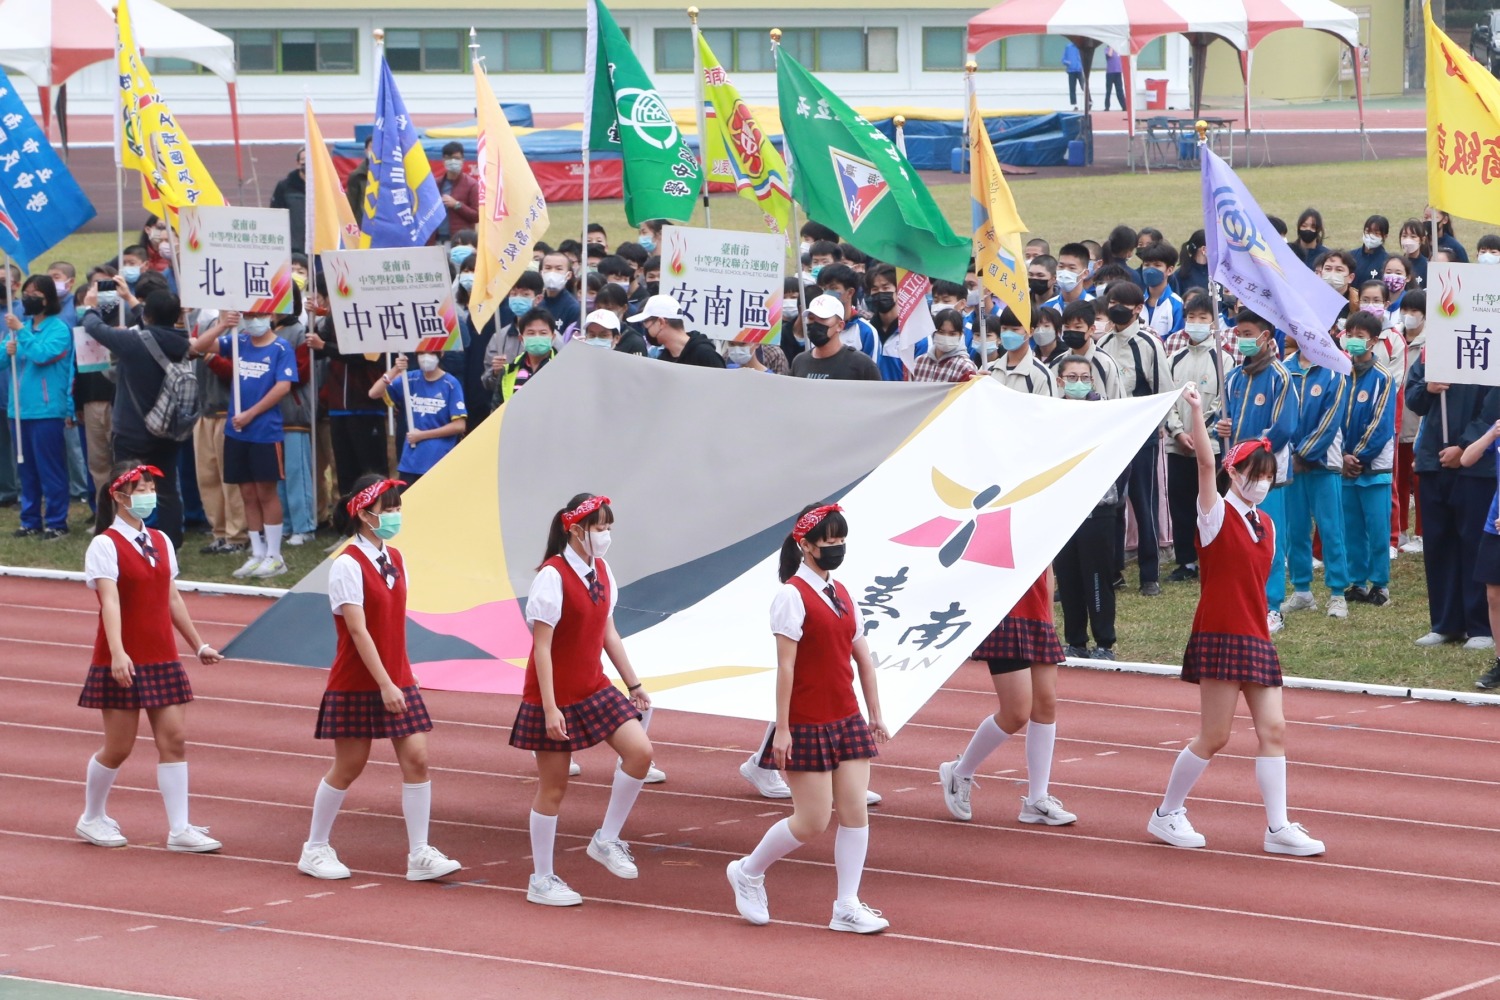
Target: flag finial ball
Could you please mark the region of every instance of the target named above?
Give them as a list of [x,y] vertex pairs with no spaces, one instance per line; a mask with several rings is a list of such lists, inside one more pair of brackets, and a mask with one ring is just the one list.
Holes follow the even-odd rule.
[[1200,119],[1195,122],[1194,127],[1199,143],[1206,141],[1206,134],[1208,130],[1208,123],[1204,120]]
[[694,21],[696,21],[699,15],[699,8],[695,6],[691,6],[687,8],[687,15]]
[[385,35],[384,29],[380,28],[376,28],[373,32],[373,38],[378,43],[383,43]]
[[971,59],[965,63],[965,73],[974,73],[978,70],[977,62]]
[[782,37],[782,31],[778,28],[772,28],[769,33],[770,37],[773,42],[779,43]]
[[893,119],[893,123],[896,128],[903,128],[906,122],[906,116],[897,114]]

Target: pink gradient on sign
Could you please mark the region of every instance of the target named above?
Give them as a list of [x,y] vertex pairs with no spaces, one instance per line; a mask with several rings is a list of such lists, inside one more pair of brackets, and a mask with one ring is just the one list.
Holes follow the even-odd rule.
[[892,539],[895,543],[918,547],[933,548],[942,546],[963,523],[943,516],[931,520]]
[[522,690],[526,662],[532,649],[532,638],[520,608],[520,600],[513,599],[478,606],[459,613],[436,613],[409,611],[408,618],[430,631],[463,640],[492,655],[495,659],[469,659],[419,662],[412,664],[422,684],[427,687],[444,690],[515,694]]
[[976,529],[962,558],[966,560],[1000,568],[1014,568],[1010,523],[1010,510],[1006,508],[993,513],[980,516],[976,522]]

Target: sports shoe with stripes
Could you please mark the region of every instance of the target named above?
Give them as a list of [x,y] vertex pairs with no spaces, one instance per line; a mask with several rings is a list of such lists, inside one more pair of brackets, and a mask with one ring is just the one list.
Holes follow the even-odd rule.
[[764,925],[770,922],[767,897],[764,886],[765,876],[750,876],[743,871],[743,859],[735,859],[726,866],[726,876],[735,893],[735,901],[738,912],[752,925]]
[[971,797],[974,780],[972,776],[965,778],[956,774],[957,759],[940,764],[938,771],[945,804],[951,816],[955,819],[966,822],[972,819]]
[[878,933],[890,927],[890,921],[884,918],[881,911],[873,909],[863,902],[857,900],[852,903],[841,901],[835,902],[829,926],[831,930],[864,934]]
[[1023,823],[1056,826],[1070,825],[1076,822],[1078,817],[1065,809],[1059,799],[1050,794],[1034,801],[1022,796],[1022,807],[1017,820]]

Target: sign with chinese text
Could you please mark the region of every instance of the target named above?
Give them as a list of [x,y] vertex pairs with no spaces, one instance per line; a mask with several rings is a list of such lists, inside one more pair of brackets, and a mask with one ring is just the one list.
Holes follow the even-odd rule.
[[350,354],[377,352],[440,351],[457,335],[458,323],[446,252],[439,246],[428,247],[331,251],[322,254],[328,289],[328,302],[340,352]]
[[73,338],[75,353],[75,371],[81,374],[107,371],[111,367],[112,359],[110,351],[96,340],[86,334],[83,327],[73,327]]
[[1426,379],[1430,382],[1500,386],[1500,343],[1496,343],[1496,333],[1500,328],[1500,266],[1431,262],[1428,271],[1427,292],[1428,298],[1426,362]]
[[663,227],[661,290],[677,299],[686,317],[686,329],[699,331],[711,339],[754,344],[777,341],[781,332],[785,238],[778,234],[669,226]]
[[282,314],[293,312],[293,286],[291,266],[290,218],[288,210],[214,206],[182,207],[179,217],[180,248],[178,277],[181,300],[184,307]]

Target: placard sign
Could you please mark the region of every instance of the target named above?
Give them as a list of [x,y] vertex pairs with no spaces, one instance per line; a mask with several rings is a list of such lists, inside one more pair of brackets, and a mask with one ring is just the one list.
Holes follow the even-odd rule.
[[292,313],[294,303],[291,264],[290,219],[288,210],[220,206],[184,207],[179,214],[179,290],[184,307],[281,314]]
[[322,254],[328,290],[328,304],[341,353],[402,352],[421,350],[442,351],[458,336],[458,322],[446,251],[439,246],[430,247],[327,251]]
[[1430,382],[1500,386],[1500,282],[1500,266],[1433,262],[1428,267],[1427,310],[1426,380]]
[[660,291],[677,299],[685,315],[688,329],[699,331],[711,339],[747,343],[775,342],[781,334],[785,237],[779,234],[664,226]]

